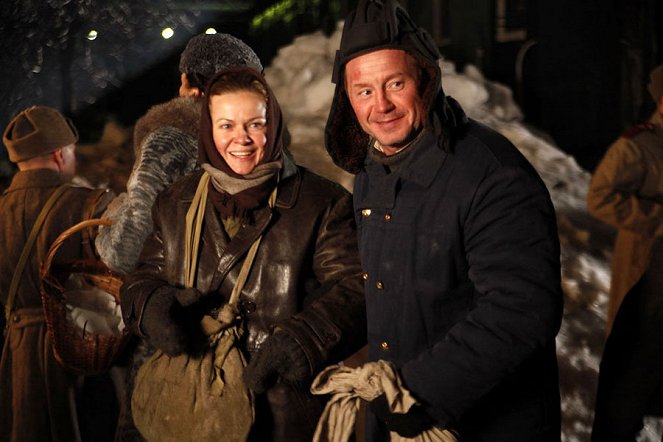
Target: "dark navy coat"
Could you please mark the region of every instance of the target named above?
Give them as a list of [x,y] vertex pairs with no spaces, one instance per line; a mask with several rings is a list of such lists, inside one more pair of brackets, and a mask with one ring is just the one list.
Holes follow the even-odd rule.
[[[438,147],[437,137],[428,131],[412,146],[414,158],[392,174],[369,157],[355,181],[354,204],[358,227],[367,306],[369,358],[390,360],[398,367],[406,386],[441,426],[458,429],[463,441],[558,441],[560,437],[560,405],[555,340],[562,319],[563,301],[560,283],[560,251],[554,210],[547,190],[535,170],[508,140],[489,128],[470,120],[460,138],[446,151]],[[369,416],[368,440],[388,440],[381,425]]]

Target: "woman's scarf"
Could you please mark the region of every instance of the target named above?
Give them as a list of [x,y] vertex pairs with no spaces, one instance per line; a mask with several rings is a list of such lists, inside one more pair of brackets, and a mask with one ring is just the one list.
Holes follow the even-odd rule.
[[[211,177],[208,197],[222,217],[246,217],[250,211],[260,206],[265,205],[270,194],[277,182],[277,177],[283,166],[283,152],[287,147],[289,140],[282,118],[280,107],[275,96],[269,87],[264,78],[259,72],[247,67],[239,67],[226,69],[217,73],[209,83],[205,94],[206,102],[202,109],[198,151],[201,167],[209,173]],[[268,95],[266,112],[267,126],[266,142],[262,161],[252,172],[246,175],[239,175],[233,171],[216,149],[213,138],[211,117],[209,109],[209,90],[211,85],[215,83],[218,77],[233,72],[247,72],[254,76],[264,87]]]

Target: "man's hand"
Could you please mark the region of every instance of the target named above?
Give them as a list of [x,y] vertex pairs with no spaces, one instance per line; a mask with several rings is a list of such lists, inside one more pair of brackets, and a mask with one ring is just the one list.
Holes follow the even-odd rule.
[[398,433],[401,437],[412,438],[433,427],[435,422],[423,409],[420,405],[413,405],[407,413],[392,413],[387,402],[386,396],[384,394],[369,402],[369,408],[379,419],[385,423],[389,431]]
[[244,372],[244,380],[247,386],[256,393],[263,393],[275,382],[277,375],[291,382],[302,381],[311,375],[308,361],[304,352],[298,343],[288,334],[282,331],[278,331],[266,339],[260,348],[252,357]]

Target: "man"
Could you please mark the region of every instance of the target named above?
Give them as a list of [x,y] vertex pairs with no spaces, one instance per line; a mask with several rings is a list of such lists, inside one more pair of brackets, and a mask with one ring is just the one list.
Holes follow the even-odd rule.
[[152,230],[151,207],[159,192],[198,166],[197,145],[202,97],[207,81],[219,70],[234,66],[250,66],[262,72],[262,66],[258,57],[250,47],[240,40],[228,34],[201,34],[191,38],[181,55],[179,66],[181,84],[178,97],[153,107],[137,121],[134,130],[134,148],[136,160],[127,184],[127,193],[121,195],[113,202],[104,216],[115,222],[111,228],[101,229],[96,242],[97,249],[103,261],[112,269],[125,273],[132,271],[135,267],[142,244]]
[[[0,198],[0,242],[4,250],[0,257],[0,299],[8,314],[8,322],[0,365],[0,440],[19,441],[80,440],[76,411],[70,395],[75,377],[68,373],[55,360],[46,327],[40,296],[40,266],[49,248],[57,236],[66,229],[85,219],[98,217],[113,196],[111,192],[101,189],[92,189],[70,185],[62,187],[72,179],[76,172],[75,150],[78,134],[71,121],[56,110],[45,106],[33,106],[19,113],[7,126],[2,138],[10,160],[18,165],[18,171]],[[74,235],[59,248],[56,260],[68,260],[93,257],[93,245],[87,233]],[[17,264],[32,228],[47,202],[60,188],[64,189],[48,212],[23,269],[18,269]],[[13,297],[10,288],[14,276],[21,277]]]
[[388,440],[388,429],[410,438],[434,425],[458,433],[463,441],[560,441],[560,404],[555,339],[561,323],[563,300],[560,284],[559,246],[554,210],[546,188],[536,172],[510,142],[492,130],[465,117],[458,104],[441,91],[438,49],[426,32],[417,26],[395,1],[362,0],[346,20],[334,68],[336,89],[325,133],[326,147],[337,164],[355,175],[354,198],[367,303],[369,359],[393,362],[405,386],[419,403],[406,414],[391,414],[382,396],[371,402],[367,419],[367,440]]
[[[112,227],[100,229],[96,242],[97,251],[108,267],[122,273],[129,273],[135,269],[143,243],[153,229],[151,208],[159,193],[178,179],[199,166],[197,149],[203,92],[207,82],[217,71],[234,66],[248,66],[262,72],[263,67],[256,53],[241,40],[228,34],[218,33],[214,34],[200,34],[192,37],[181,54],[179,63],[180,81],[179,96],[150,108],[146,114],[137,121],[134,130],[135,163],[127,184],[127,193],[119,195],[109,206],[103,217],[113,221]],[[132,355],[127,380],[127,389],[117,430],[117,439],[122,441],[143,440],[133,423],[131,415],[131,395],[136,371],[154,350],[141,339]]]
[[643,416],[651,414],[663,415],[663,297],[660,292],[663,285],[663,242],[659,241],[663,233],[663,177],[660,172],[663,165],[663,64],[650,73],[649,89],[657,109],[646,123],[631,128],[611,145],[593,174],[587,197],[589,212],[599,219],[618,228],[618,233],[614,247],[608,319],[608,335],[600,367],[592,441],[633,441],[643,425]]

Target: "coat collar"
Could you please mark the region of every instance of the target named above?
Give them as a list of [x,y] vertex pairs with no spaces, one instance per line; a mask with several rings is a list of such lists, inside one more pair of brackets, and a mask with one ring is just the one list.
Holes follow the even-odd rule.
[[[277,200],[275,206],[281,208],[292,208],[296,202],[298,196],[302,178],[301,173],[297,165],[286,155],[284,155],[284,165],[279,175],[279,187],[277,195]],[[187,179],[187,190],[182,193],[181,200],[184,203],[191,203],[201,176],[204,171],[199,168],[191,177]]]
[[281,208],[292,208],[296,202],[300,187],[301,181],[301,174],[297,166],[287,153],[283,155],[284,163],[279,178],[279,186],[277,196],[277,200],[275,206]]
[[66,182],[64,176],[56,170],[48,169],[34,169],[30,170],[20,171],[14,175],[8,188],[3,193],[3,194],[14,191],[30,188],[38,188],[57,187]]
[[394,207],[396,195],[401,183],[410,182],[425,188],[430,186],[446,158],[448,153],[438,147],[437,136],[430,131],[426,131],[414,146],[410,146],[417,151],[412,153],[413,157],[405,163],[398,171],[388,174],[382,165],[371,159],[367,159],[365,169],[368,176],[368,189],[361,203],[367,207],[384,208],[389,209]]
[[663,114],[661,113],[658,110],[650,117],[649,122],[654,125],[653,131],[658,137],[663,136]]

